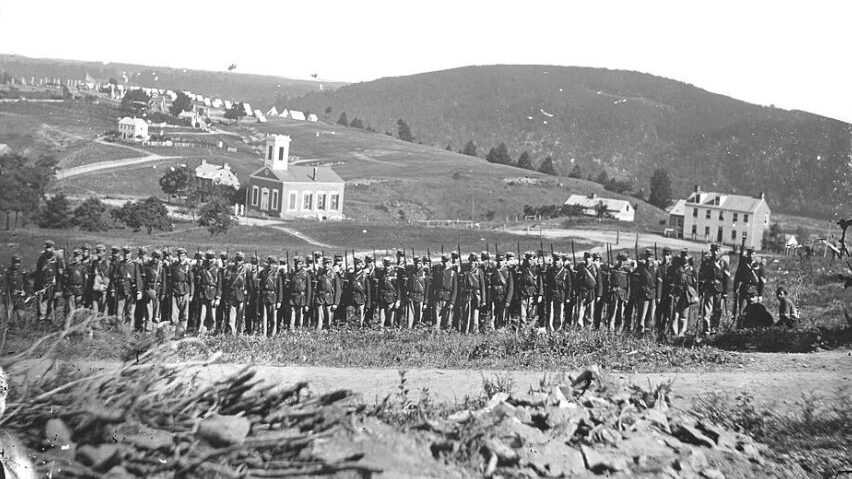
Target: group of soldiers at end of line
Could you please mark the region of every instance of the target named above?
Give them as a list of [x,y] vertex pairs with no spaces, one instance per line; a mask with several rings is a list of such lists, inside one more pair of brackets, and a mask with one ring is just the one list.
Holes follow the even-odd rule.
[[[325,257],[319,252],[300,257],[264,258],[222,252],[217,259],[214,251],[197,252],[191,260],[183,247],[173,252],[137,248],[135,258],[131,247],[84,246],[68,254],[56,252],[54,242],[48,239],[32,273],[22,270],[20,256],[14,256],[5,276],[5,301],[8,316],[21,313],[31,299],[36,299],[39,320],[54,319],[60,299],[64,298],[66,315],[79,308],[89,308],[97,315],[117,315],[123,325],[142,332],[173,323],[179,336],[190,333],[254,334],[272,336],[302,327],[330,328],[343,323],[357,326],[452,328],[465,333],[534,325],[553,331],[590,326],[616,332],[679,336],[687,332],[690,307],[699,305],[697,329],[707,334],[718,329],[723,315],[730,317],[727,300],[731,276],[728,264],[714,243],[697,264],[685,249],[676,255],[664,247],[659,261],[649,249],[632,261],[622,252],[603,264],[600,254],[583,253],[581,261],[572,261],[573,255],[529,251],[518,257],[512,254],[471,253],[464,262],[458,253],[442,254],[439,263],[427,256],[406,258],[404,250],[376,261],[371,255]],[[762,263],[750,248],[742,257],[733,282],[736,300],[733,318],[752,303],[761,303],[766,280]],[[784,321],[796,321],[795,307],[781,287],[776,293],[787,311]]]

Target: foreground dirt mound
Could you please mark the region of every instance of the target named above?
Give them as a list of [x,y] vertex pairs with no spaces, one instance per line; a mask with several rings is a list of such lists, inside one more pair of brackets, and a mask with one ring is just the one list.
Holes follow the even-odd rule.
[[85,375],[60,369],[41,375],[34,381],[25,374],[10,378],[17,393],[2,423],[17,433],[29,449],[36,468],[41,477],[172,478],[268,478],[302,476],[366,477],[579,477],[600,475],[642,477],[730,477],[798,476],[801,471],[769,461],[764,447],[747,437],[718,427],[691,414],[669,407],[668,384],[649,391],[607,382],[590,370],[574,380],[542,385],[539,391],[513,395],[498,392],[481,409],[423,415],[439,418],[402,426],[385,422],[380,408],[368,408],[347,390],[318,395],[310,393],[307,383],[280,385],[259,379],[249,367],[213,383],[203,383],[192,373],[218,359],[215,355],[195,362],[175,363],[177,343],[168,343],[145,352],[122,368]]
[[766,448],[748,436],[723,429],[690,413],[669,407],[669,384],[662,385],[651,391],[605,382],[593,371],[586,371],[576,379],[563,384],[543,385],[540,390],[523,394],[496,393],[480,410],[465,410],[452,415],[446,420],[425,422],[421,427],[433,436],[432,447],[435,456],[454,463],[464,463],[488,477],[587,477],[602,475],[613,477],[727,478],[776,477],[801,477],[807,475],[797,466],[782,466],[767,459]]

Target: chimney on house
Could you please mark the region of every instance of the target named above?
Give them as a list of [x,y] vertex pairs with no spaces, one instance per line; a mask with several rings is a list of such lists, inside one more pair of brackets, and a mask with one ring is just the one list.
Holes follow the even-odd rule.
[[230,167],[228,163],[224,163],[223,168],[224,170],[229,171],[230,171]]
[[597,195],[595,194],[597,193],[590,193],[588,196],[589,199],[595,199]]
[[694,186],[694,192],[698,193],[699,192],[701,191],[700,187],[701,186],[697,184],[695,185]]
[[317,172],[318,168],[317,167],[313,167],[312,180],[315,181],[316,181],[317,177]]
[[207,160],[206,159],[202,159],[202,165],[203,165],[207,164]]
[[765,192],[760,192],[759,197],[761,200],[765,200]]

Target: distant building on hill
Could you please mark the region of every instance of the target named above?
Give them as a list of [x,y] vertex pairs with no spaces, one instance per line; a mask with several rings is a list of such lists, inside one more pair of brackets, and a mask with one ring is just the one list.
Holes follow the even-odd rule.
[[290,137],[285,135],[272,135],[267,138],[264,151],[264,166],[250,175],[247,181],[246,215],[261,217],[275,217],[287,219],[304,218],[327,219],[342,219],[345,182],[329,167],[298,166],[289,164],[289,151]]
[[633,222],[635,217],[635,209],[629,201],[616,199],[598,197],[595,193],[588,195],[584,195],[572,194],[564,204],[568,206],[578,206],[583,208],[583,214],[590,216],[597,216],[601,203],[606,209],[606,214],[620,221],[629,222]]
[[307,121],[312,122],[317,122],[318,120],[318,118],[316,114],[315,114],[312,113],[307,116]]
[[122,140],[134,142],[147,142],[149,138],[148,131],[148,125],[145,120],[138,118],[123,117],[118,122],[118,129],[120,137]]
[[669,212],[668,226],[673,230],[676,237],[701,241],[713,242],[726,245],[740,245],[744,237],[746,247],[761,249],[763,232],[769,229],[771,211],[762,192],[756,197],[703,191],[696,185],[693,192],[685,199],[679,200]]
[[202,159],[202,163],[195,168],[195,177],[198,185],[204,187],[210,187],[219,185],[231,187],[235,189],[239,189],[240,185],[239,179],[232,171],[230,167],[227,163],[221,166],[216,164],[208,163],[206,159]]
[[0,156],[5,155],[11,153],[11,149],[6,144],[2,143],[0,143]]

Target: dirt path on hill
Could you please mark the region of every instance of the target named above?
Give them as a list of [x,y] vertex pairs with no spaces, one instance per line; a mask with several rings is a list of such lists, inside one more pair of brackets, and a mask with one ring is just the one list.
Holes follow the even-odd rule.
[[[792,409],[807,394],[831,398],[852,393],[852,357],[848,351],[833,351],[812,354],[780,354],[758,353],[747,354],[749,365],[742,369],[684,372],[640,373],[609,373],[611,378],[645,387],[667,381],[673,381],[673,400],[676,406],[691,407],[695,400],[715,394],[727,394],[732,399],[741,392],[749,392],[757,405],[774,405],[776,410]],[[339,389],[353,390],[369,402],[399,392],[400,372],[395,369],[371,369],[256,365],[258,376],[275,383],[286,384],[307,380],[314,391],[323,392]],[[467,397],[478,397],[483,391],[483,378],[492,379],[497,375],[511,377],[513,391],[522,392],[538,385],[542,377],[560,375],[563,371],[493,371],[441,369],[408,369],[405,375],[409,396],[416,401],[424,389],[428,389],[431,400],[441,402],[461,402]],[[213,382],[246,366],[241,364],[214,364],[187,370],[187,374],[197,374],[202,382]],[[108,370],[119,366],[118,362],[69,361],[65,362],[82,371]],[[23,368],[30,374],[41,374],[46,364],[42,362],[28,362],[15,366]],[[578,371],[564,371],[568,374],[576,375]]]
[[335,246],[323,243],[292,228],[283,225],[280,221],[276,220],[245,217],[240,217],[238,222],[242,225],[258,226],[271,228],[289,235],[320,248],[333,249]]
[[168,160],[180,159],[184,156],[162,156],[142,149],[119,143],[114,143],[106,142],[100,139],[96,139],[92,141],[105,145],[115,146],[133,151],[140,154],[141,156],[116,160],[93,163],[70,168],[57,170],[55,180],[61,180],[73,177],[109,169],[119,168],[152,162]]

